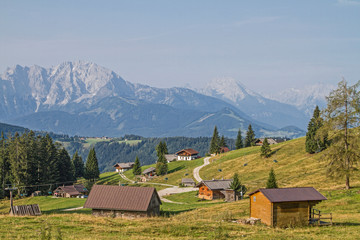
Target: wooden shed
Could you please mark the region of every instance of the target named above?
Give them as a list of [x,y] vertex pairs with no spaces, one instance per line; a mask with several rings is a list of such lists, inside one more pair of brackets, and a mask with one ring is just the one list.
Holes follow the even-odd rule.
[[92,208],[92,214],[96,216],[109,216],[127,218],[133,218],[155,216],[160,215],[160,210],[161,200],[155,188],[149,187],[134,187],[122,186],[100,185],[94,185],[84,206],[84,208]]
[[250,217],[261,219],[261,222],[268,225],[281,227],[299,225],[307,225],[315,220],[313,207],[323,200],[328,200],[324,196],[312,187],[300,187],[298,188],[287,188],[265,189],[259,189],[249,194],[250,198]]

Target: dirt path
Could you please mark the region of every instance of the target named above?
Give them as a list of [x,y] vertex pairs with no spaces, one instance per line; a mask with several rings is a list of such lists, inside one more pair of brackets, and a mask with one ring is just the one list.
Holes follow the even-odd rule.
[[211,163],[209,161],[210,157],[206,157],[205,159],[204,157],[204,164],[200,166],[195,168],[193,171],[193,175],[195,179],[197,182],[201,182],[202,180],[202,179],[199,174],[200,169],[209,164]]
[[180,204],[184,204],[185,203],[178,202],[174,202],[165,198],[163,198],[164,196],[169,195],[181,193],[193,191],[197,191],[199,189],[197,188],[190,187],[184,188],[180,188],[176,186],[173,186],[175,187],[163,189],[158,191],[158,193],[162,201],[165,202]]

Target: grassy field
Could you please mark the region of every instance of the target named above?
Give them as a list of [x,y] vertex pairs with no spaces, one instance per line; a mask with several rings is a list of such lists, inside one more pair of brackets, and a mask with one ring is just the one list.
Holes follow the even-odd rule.
[[[211,203],[210,201],[200,202],[193,198],[194,192],[170,196],[170,200],[187,202],[187,204],[178,205],[166,203],[162,205],[163,216],[154,218],[129,220],[114,218],[93,217],[87,209],[82,212],[69,213],[60,211],[57,206],[57,202],[50,198],[42,197],[29,198],[21,200],[21,204],[27,204],[33,201],[39,203],[43,211],[43,215],[39,217],[11,217],[4,215],[0,215],[0,239],[39,239],[46,234],[51,234],[53,240],[60,235],[62,239],[112,239],[116,238],[127,239],[258,239],[357,239],[360,234],[360,194],[357,193],[360,189],[356,188],[349,191],[341,190],[332,190],[322,192],[329,200],[323,202],[316,207],[322,210],[333,213],[334,226],[320,227],[272,228],[261,224],[256,226],[242,225],[230,221],[235,219],[248,217],[249,213],[248,207],[249,203],[249,198],[233,203],[215,202]],[[70,203],[65,206],[75,207],[74,206],[83,204],[79,202],[74,203],[73,200],[84,200],[82,199],[67,199]],[[167,214],[166,209],[171,209],[171,213]],[[184,209],[190,207],[195,209]]]
[[[85,199],[54,199],[50,197],[40,197],[20,199],[15,201],[15,205],[38,203],[44,215],[38,217],[11,217],[7,216],[9,201],[0,201],[0,239],[38,239],[50,233],[55,240],[59,235],[63,239],[112,239],[116,238],[127,239],[317,239],[321,240],[334,239],[359,239],[360,233],[360,175],[351,178],[352,190],[344,190],[344,181],[330,179],[326,177],[325,163],[322,159],[323,153],[311,155],[304,152],[304,137],[272,146],[273,154],[268,160],[259,156],[260,147],[255,147],[234,151],[212,158],[212,163],[201,170],[200,174],[204,179],[221,178],[231,178],[235,172],[240,174],[242,182],[248,187],[250,191],[260,187],[264,187],[271,167],[275,169],[278,183],[280,187],[313,186],[329,199],[317,205],[316,209],[333,214],[334,226],[320,227],[316,226],[285,228],[272,228],[261,224],[256,226],[242,225],[231,221],[232,219],[247,218],[249,214],[249,198],[233,203],[227,203],[220,200],[216,201],[199,201],[196,196],[196,192],[191,192],[167,196],[167,199],[184,204],[163,203],[161,207],[162,215],[154,218],[129,220],[113,218],[93,217],[88,209],[84,209],[73,212],[64,212],[63,209],[82,206]],[[183,177],[192,177],[192,170],[203,163],[203,158],[193,161],[174,162],[169,164],[169,174],[165,177],[155,178],[153,182],[174,184],[178,185]],[[117,185],[121,179],[116,172],[102,174],[98,184],[112,184]],[[134,177],[130,171],[125,173],[130,178]],[[144,169],[151,166],[143,166]]]

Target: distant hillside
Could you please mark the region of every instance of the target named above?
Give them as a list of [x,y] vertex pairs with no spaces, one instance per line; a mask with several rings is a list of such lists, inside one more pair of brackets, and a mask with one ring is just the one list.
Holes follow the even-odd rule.
[[[269,158],[264,158],[260,157],[260,147],[253,147],[236,150],[211,158],[211,164],[201,169],[200,176],[204,179],[229,179],[237,172],[240,176],[241,182],[247,186],[250,191],[261,187],[265,187],[269,172],[273,166],[279,187],[295,187],[312,186],[321,190],[338,189],[342,189],[345,184],[344,180],[336,180],[327,178],[326,173],[326,162],[323,161],[323,155],[326,151],[311,155],[305,152],[305,137],[296,139],[270,146],[274,154]],[[155,182],[178,184],[181,182],[181,178],[187,173],[191,177],[194,166],[187,165],[189,168],[183,168],[176,172],[167,175],[167,181],[162,178],[156,178]],[[352,177],[351,181],[353,186],[360,186],[360,175]],[[127,173],[130,178],[132,173]]]
[[21,127],[8,124],[2,123],[0,123],[0,132],[2,132],[5,134],[3,135],[8,135],[10,132],[10,135],[14,135],[16,132],[21,133],[26,132],[24,131],[28,131],[28,129],[26,128]]

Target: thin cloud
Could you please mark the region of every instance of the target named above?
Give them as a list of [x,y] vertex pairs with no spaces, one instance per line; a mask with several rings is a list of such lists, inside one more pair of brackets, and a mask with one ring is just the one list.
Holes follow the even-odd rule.
[[272,16],[270,17],[255,17],[247,19],[241,21],[235,22],[235,25],[239,26],[244,25],[253,24],[262,23],[266,23],[275,21],[281,18],[282,17],[276,16]]

